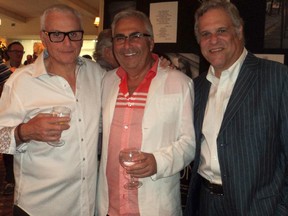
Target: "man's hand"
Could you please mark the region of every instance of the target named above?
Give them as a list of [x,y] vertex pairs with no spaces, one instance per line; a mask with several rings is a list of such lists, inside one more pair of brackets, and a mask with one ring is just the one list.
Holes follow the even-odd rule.
[[70,117],[54,117],[50,114],[45,114],[41,113],[36,116],[21,126],[21,131],[17,132],[22,134],[20,136],[26,140],[33,140],[45,142],[57,141],[61,138],[61,134],[63,130],[65,130],[69,129],[69,127]]
[[141,161],[141,162],[134,165],[126,168],[127,174],[129,174],[133,177],[138,178],[142,178],[151,176],[157,173],[157,166],[156,161],[154,155],[149,153],[141,152],[141,154],[137,160]]
[[160,58],[160,66],[163,68],[167,68],[167,67],[172,69],[176,68],[175,67],[172,62],[168,59],[163,57],[162,55]]

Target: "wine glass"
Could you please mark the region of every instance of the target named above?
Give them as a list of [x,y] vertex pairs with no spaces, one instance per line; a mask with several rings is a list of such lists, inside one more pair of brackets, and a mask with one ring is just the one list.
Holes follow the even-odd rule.
[[[51,114],[56,117],[70,117],[71,113],[71,109],[67,107],[63,106],[54,106],[52,109]],[[51,142],[46,142],[50,145],[55,147],[59,147],[64,145],[65,143],[65,141],[61,139],[60,140]],[[59,124],[64,124],[60,122]]]
[[[135,156],[139,156],[141,153],[141,151],[139,149],[135,148],[124,148],[126,149],[122,149],[119,154],[119,161],[122,167],[125,169],[128,167],[140,162],[138,158]],[[143,185],[142,182],[139,181],[134,179],[134,177],[130,176],[129,180],[125,185],[124,183],[124,188],[128,190],[132,190],[137,189]]]

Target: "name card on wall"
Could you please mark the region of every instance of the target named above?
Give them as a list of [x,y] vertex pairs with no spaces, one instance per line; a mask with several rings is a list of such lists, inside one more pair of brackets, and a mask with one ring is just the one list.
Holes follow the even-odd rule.
[[151,3],[150,6],[150,19],[153,26],[154,34],[154,39],[155,43],[176,43],[177,41],[177,29],[178,7],[178,2],[163,2],[161,3]]

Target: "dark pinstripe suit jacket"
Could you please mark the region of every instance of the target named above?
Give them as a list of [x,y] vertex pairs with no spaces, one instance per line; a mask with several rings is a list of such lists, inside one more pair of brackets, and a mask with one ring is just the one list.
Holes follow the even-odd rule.
[[[221,126],[217,140],[217,147],[223,185],[225,202],[230,216],[265,216],[288,215],[288,68],[284,65],[274,62],[258,58],[249,52],[240,71],[224,115],[223,121]],[[201,140],[202,135],[201,131],[205,109],[210,87],[210,83],[206,80],[206,74],[203,74],[195,80],[195,118],[196,142],[196,152],[187,201],[185,215],[197,215],[197,210],[199,199],[199,180],[197,174],[197,170],[199,165]]]

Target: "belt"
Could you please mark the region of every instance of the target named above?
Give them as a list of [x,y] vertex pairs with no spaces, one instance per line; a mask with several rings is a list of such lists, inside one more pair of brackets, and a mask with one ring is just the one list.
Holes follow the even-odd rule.
[[201,182],[204,187],[210,192],[210,194],[220,195],[224,195],[223,190],[223,189],[222,185],[210,183],[210,181],[209,181],[201,176],[200,175],[201,179]]

